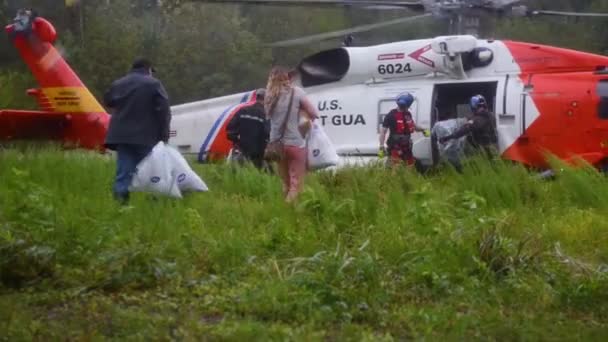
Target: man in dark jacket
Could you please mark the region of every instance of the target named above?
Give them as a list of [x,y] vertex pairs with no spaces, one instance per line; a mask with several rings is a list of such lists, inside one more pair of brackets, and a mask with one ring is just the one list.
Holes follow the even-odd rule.
[[264,101],[265,89],[258,89],[256,92],[256,101],[253,105],[246,106],[237,111],[227,126],[227,137],[233,144],[233,154],[241,153],[245,159],[251,161],[260,170],[264,164],[264,153],[269,137],[270,126],[269,122],[266,118],[264,107]]
[[470,106],[474,116],[462,127],[450,135],[440,138],[439,142],[443,144],[452,139],[457,139],[466,135],[468,135],[468,141],[475,149],[482,150],[488,158],[491,158],[493,154],[492,150],[497,141],[494,116],[488,109],[487,103],[485,99],[482,95],[476,95],[471,98],[470,102]]
[[168,95],[160,81],[152,76],[154,70],[151,63],[146,59],[137,59],[133,64],[130,72],[125,76],[113,82],[110,88],[104,96],[104,103],[111,111],[111,118],[105,142],[106,147],[117,152],[117,166],[116,177],[113,192],[116,199],[123,203],[127,202],[129,198],[129,188],[134,173],[139,162],[146,156],[159,141],[167,142],[169,138],[169,129],[171,117]]

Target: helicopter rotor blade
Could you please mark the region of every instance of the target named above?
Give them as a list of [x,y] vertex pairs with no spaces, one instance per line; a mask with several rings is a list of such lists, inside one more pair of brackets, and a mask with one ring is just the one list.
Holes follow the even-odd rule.
[[421,1],[388,1],[346,0],[339,1],[331,0],[261,0],[191,0],[194,1],[213,3],[228,3],[250,5],[261,5],[284,6],[314,7],[327,6],[359,6],[363,7],[368,6],[389,6],[400,9],[423,10],[426,8]]
[[419,19],[426,17],[433,16],[440,20],[459,18],[471,16],[479,16],[481,11],[502,17],[539,17],[543,16],[566,17],[582,17],[593,18],[608,17],[608,13],[577,12],[553,10],[536,10],[520,4],[528,2],[524,0],[428,0],[408,1],[386,0],[259,0],[188,0],[205,3],[272,6],[304,7],[308,8],[347,7],[359,8],[365,10],[412,10],[421,14],[417,16],[397,19],[379,23],[359,26],[348,29],[319,34],[265,44],[269,47],[286,47],[300,45],[342,37],[354,33],[370,31]]
[[540,15],[549,16],[556,16],[577,17],[608,17],[608,13],[592,12],[572,12],[558,11],[538,10],[534,10],[529,12],[533,16],[542,16]]
[[352,28],[336,31],[319,34],[287,40],[266,44],[269,47],[286,47],[306,44],[345,36],[349,34],[356,33],[365,32],[394,25],[402,24],[432,16],[430,13],[426,13],[426,14],[386,21],[384,22],[372,24],[357,26]]

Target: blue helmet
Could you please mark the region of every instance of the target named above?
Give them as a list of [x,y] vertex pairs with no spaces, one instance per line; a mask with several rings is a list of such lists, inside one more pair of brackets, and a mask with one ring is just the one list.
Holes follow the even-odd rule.
[[479,107],[483,106],[487,108],[487,103],[485,99],[482,95],[474,95],[470,100],[470,104],[471,110],[475,112]]
[[414,96],[407,92],[406,92],[399,95],[396,100],[397,105],[400,107],[408,108],[413,104],[414,100]]

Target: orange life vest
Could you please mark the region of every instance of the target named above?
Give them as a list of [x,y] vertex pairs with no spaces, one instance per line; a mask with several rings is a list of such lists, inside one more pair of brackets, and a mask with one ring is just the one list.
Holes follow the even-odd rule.
[[415,124],[409,111],[404,112],[400,111],[395,112],[396,126],[396,130],[395,134],[405,134],[409,135],[415,131]]

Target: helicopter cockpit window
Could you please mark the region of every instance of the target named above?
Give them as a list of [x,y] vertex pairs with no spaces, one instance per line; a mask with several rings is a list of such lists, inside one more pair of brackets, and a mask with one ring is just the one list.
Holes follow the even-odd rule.
[[599,106],[598,107],[598,114],[600,118],[600,119],[604,119],[608,120],[608,79],[606,80],[600,80],[598,84],[597,91],[598,95],[600,98]]

